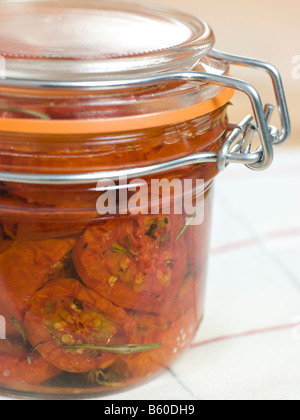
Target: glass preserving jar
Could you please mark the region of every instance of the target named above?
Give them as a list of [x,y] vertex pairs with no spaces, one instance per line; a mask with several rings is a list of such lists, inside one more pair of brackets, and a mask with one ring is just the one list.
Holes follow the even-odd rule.
[[[230,163],[242,163],[254,170],[266,169],[273,160],[273,145],[285,142],[290,132],[290,123],[280,76],[274,67],[265,63],[213,51],[214,35],[207,24],[189,15],[155,6],[115,1],[3,1],[0,7],[0,134],[0,387],[3,394],[38,397],[82,397],[117,391],[147,380],[167,367],[190,345],[202,320],[209,243],[214,177]],[[279,130],[269,124],[274,106],[263,106],[258,92],[249,84],[230,76],[229,64],[244,65],[266,70],[272,78],[282,126]],[[251,101],[254,113],[237,124],[228,123],[227,110],[236,89],[244,92]],[[254,147],[253,139],[256,134],[260,144]]]

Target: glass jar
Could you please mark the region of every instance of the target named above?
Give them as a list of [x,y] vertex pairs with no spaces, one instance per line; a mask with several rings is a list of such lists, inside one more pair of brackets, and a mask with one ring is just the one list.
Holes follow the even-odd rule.
[[[273,158],[273,145],[285,142],[291,129],[280,76],[274,67],[265,63],[224,54],[213,50],[214,36],[207,24],[189,15],[159,7],[115,1],[47,1],[1,2],[0,49],[3,77],[0,81],[0,215],[1,219],[0,274],[0,384],[2,393],[16,396],[51,397],[97,395],[122,389],[147,380],[167,367],[190,345],[202,320],[210,232],[213,180],[229,163],[242,163],[255,170],[268,168]],[[274,107],[267,105],[264,109],[259,94],[252,86],[229,75],[229,64],[246,65],[266,70],[272,78],[282,125],[281,132],[268,124]],[[227,108],[236,89],[248,94],[255,116],[248,116],[239,124],[228,123]],[[259,147],[252,148],[255,133],[260,141]]]

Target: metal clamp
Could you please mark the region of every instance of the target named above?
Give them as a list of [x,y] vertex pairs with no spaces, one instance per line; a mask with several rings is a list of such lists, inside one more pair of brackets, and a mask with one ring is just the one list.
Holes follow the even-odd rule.
[[[204,82],[227,87],[243,92],[249,97],[253,110],[254,116],[248,115],[239,125],[231,125],[228,136],[222,148],[218,154],[209,152],[194,154],[175,160],[145,167],[111,171],[105,171],[81,174],[30,174],[6,172],[0,172],[0,181],[49,185],[84,184],[96,182],[102,179],[110,179],[117,180],[123,177],[132,178],[159,174],[194,164],[216,162],[220,172],[230,163],[241,163],[254,170],[262,170],[268,168],[273,160],[273,146],[283,143],[287,140],[291,132],[291,128],[288,110],[281,77],[277,69],[268,63],[227,54],[213,50],[209,55],[213,58],[237,65],[255,68],[266,71],[272,79],[276,100],[277,108],[280,116],[281,124],[280,130],[270,125],[270,120],[275,107],[269,104],[264,107],[260,96],[257,90],[245,81],[229,77],[193,71],[177,73],[173,72],[158,76],[135,79],[121,80],[88,81],[84,82],[78,81],[55,82],[43,81],[24,81],[8,79],[1,81],[1,84],[33,87],[72,88],[87,90],[91,89],[95,90],[109,88],[138,86],[146,83],[153,84],[174,81],[193,81]],[[253,137],[258,134],[261,146],[251,153]]]
[[[274,90],[281,123],[281,129],[279,130],[275,127],[269,125],[275,107],[267,103],[262,110],[262,103],[259,95],[256,89],[252,86],[248,85],[248,89],[237,89],[246,93],[250,99],[253,107],[256,123],[252,124],[253,118],[250,116],[246,117],[231,133],[228,137],[218,158],[218,169],[222,170],[226,167],[228,154],[235,143],[235,148],[231,151],[236,154],[238,151],[248,159],[251,154],[251,148],[254,135],[258,133],[261,143],[261,147],[255,151],[261,154],[261,159],[255,163],[250,165],[245,162],[248,167],[254,170],[261,170],[266,168],[271,165],[273,158],[273,145],[281,144],[287,141],[291,132],[291,127],[287,104],[282,81],[280,74],[274,66],[268,63],[252,59],[226,54],[212,49],[209,55],[213,58],[225,61],[231,64],[247,67],[256,68],[267,72],[271,78]],[[249,142],[249,134],[251,138]]]

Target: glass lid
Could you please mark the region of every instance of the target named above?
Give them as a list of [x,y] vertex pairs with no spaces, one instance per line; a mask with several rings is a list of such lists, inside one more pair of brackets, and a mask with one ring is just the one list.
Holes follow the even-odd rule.
[[186,14],[157,6],[111,0],[107,1],[71,0],[26,0],[20,1],[2,0],[0,6],[0,54],[6,61],[6,78],[33,80],[96,80],[107,77],[122,78],[132,74],[151,74],[174,70],[190,70],[197,66],[202,57],[211,49],[214,43],[213,33],[205,22]]

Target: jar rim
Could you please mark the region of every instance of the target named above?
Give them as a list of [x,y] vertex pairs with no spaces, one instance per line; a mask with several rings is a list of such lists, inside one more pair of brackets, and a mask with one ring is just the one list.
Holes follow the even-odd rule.
[[63,0],[59,2],[52,0],[16,0],[12,2],[2,1],[0,7],[0,55],[6,60],[6,78],[27,81],[41,80],[45,81],[100,80],[107,78],[120,79],[133,75],[142,75],[162,73],[170,71],[192,70],[214,45],[214,36],[210,27],[204,21],[182,12],[156,5],[115,0]]
[[[206,23],[196,17],[168,8],[123,0],[63,0],[59,3],[55,0],[22,0],[4,1],[0,6],[0,57],[4,58],[6,74],[0,82],[2,101],[16,103],[18,97],[21,102],[33,94],[32,107],[38,97],[48,97],[50,106],[56,107],[56,100],[49,99],[53,95],[61,96],[84,95],[87,99],[95,90],[105,109],[103,98],[104,92],[112,90],[112,94],[122,102],[122,108],[108,106],[110,114],[104,113],[85,120],[77,117],[69,119],[34,118],[34,109],[25,110],[27,117],[22,119],[9,116],[0,118],[0,132],[39,134],[92,134],[133,131],[184,122],[213,112],[230,101],[234,93],[231,89],[204,83],[185,84],[186,89],[165,93],[163,100],[156,92],[156,83],[151,98],[143,98],[140,90],[137,97],[128,92],[132,83],[150,79],[157,80],[158,76],[165,78],[175,74],[200,70],[205,73],[228,74],[228,64],[209,59],[207,53],[213,48],[214,38],[212,30]],[[105,41],[109,40],[108,47],[104,44],[96,45],[102,30],[106,36]],[[88,31],[78,39],[75,35],[84,30]],[[143,28],[141,44],[137,38]],[[49,35],[49,30],[55,33],[53,41]],[[129,36],[125,30],[132,26]],[[88,30],[93,25],[96,32]],[[167,39],[161,39],[164,32]],[[132,95],[132,100],[129,107],[129,99]],[[13,112],[19,108],[15,105]]]

